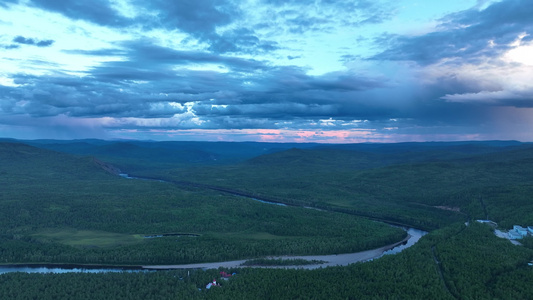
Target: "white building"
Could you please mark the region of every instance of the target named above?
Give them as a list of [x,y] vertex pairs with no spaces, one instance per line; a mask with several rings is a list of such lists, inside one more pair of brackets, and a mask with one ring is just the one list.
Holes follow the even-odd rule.
[[522,235],[515,230],[513,229],[508,232],[509,239],[515,240],[518,239],[522,239],[523,237]]
[[523,227],[518,225],[514,225],[513,228],[514,232],[515,231],[523,237],[527,236],[528,231],[527,229]]

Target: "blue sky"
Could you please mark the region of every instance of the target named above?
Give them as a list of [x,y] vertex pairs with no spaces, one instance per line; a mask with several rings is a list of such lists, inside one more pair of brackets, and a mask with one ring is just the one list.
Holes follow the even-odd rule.
[[0,137],[73,139],[82,138],[173,140],[313,142],[334,143],[510,139],[533,142],[533,1],[527,0],[423,0],[335,0],[245,0],[146,1],[134,0],[0,0]]

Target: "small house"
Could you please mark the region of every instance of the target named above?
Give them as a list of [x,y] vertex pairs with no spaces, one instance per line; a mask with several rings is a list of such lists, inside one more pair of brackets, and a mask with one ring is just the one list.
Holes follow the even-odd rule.
[[529,233],[533,235],[533,226],[528,226],[527,228],[529,232]]

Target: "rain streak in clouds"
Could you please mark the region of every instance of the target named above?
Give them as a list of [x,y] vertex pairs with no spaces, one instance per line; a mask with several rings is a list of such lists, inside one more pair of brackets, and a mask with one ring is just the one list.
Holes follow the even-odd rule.
[[422,5],[407,1],[356,1],[198,0],[194,1],[80,0],[5,0],[0,2],[0,65],[0,136],[19,138],[127,138],[165,140],[196,140],[333,142],[337,143],[488,139],[533,141],[533,17],[533,2],[528,0],[477,1],[423,1]]

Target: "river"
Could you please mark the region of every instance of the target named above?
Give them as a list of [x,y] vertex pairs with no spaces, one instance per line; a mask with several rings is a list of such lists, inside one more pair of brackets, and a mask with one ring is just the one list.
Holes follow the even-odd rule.
[[[210,269],[243,267],[242,265],[246,260],[204,263],[173,265],[150,265],[124,268],[119,266],[99,267],[94,267],[78,265],[74,266],[68,265],[49,265],[45,264],[33,265],[8,265],[0,266],[0,274],[14,272],[37,273],[95,273],[118,272],[138,272],[159,270],[182,269]],[[322,261],[325,263],[293,266],[280,266],[276,268],[313,269],[332,266],[345,266],[353,263],[369,261],[387,255],[396,254],[413,245],[423,236],[428,232],[413,228],[402,228],[407,231],[408,235],[404,240],[399,242],[374,249],[353,253],[326,255],[300,256],[279,256],[267,257],[273,259],[298,259]],[[119,174],[122,177],[130,179],[153,180],[164,182],[163,180],[131,177],[126,174]],[[285,205],[281,203],[266,201],[250,197],[246,197],[252,200],[268,204]]]
[[[76,267],[56,265],[23,265],[19,266],[15,265],[0,266],[0,274],[14,272],[37,273],[94,273],[117,272],[136,272],[162,270],[181,269],[206,269],[231,268],[243,267],[242,265],[246,260],[231,261],[204,263],[173,265],[150,265],[135,267],[115,267],[111,266],[107,267],[86,267],[78,265]],[[346,266],[353,263],[369,261],[387,255],[396,254],[413,245],[423,236],[428,233],[424,231],[412,228],[406,228],[408,235],[404,240],[396,243],[374,249],[353,253],[326,255],[298,256],[279,256],[267,257],[273,259],[298,259],[322,261],[325,263],[293,266],[279,266],[278,268],[307,269],[314,269],[332,266]],[[272,267],[264,266],[268,268],[276,268]]]
[[[280,256],[266,257],[272,259],[302,259],[311,261],[315,260],[325,262],[320,264],[315,264],[292,266],[263,266],[267,268],[315,269],[324,267],[337,266],[346,266],[353,263],[369,261],[387,255],[396,254],[413,245],[423,236],[428,233],[424,231],[412,228],[406,228],[408,235],[403,241],[374,249],[353,253],[326,255],[298,256]],[[176,265],[159,265],[143,266],[144,269],[154,270],[173,269],[216,269],[220,267],[227,268],[232,268],[241,267],[246,260],[207,263],[188,264]]]
[[75,266],[63,265],[59,264],[55,265],[49,264],[44,264],[34,265],[29,264],[25,265],[10,265],[0,266],[0,274],[16,272],[31,273],[98,273],[121,272],[135,272],[146,271],[140,267],[127,268],[123,267],[95,267],[78,265],[74,267]]

